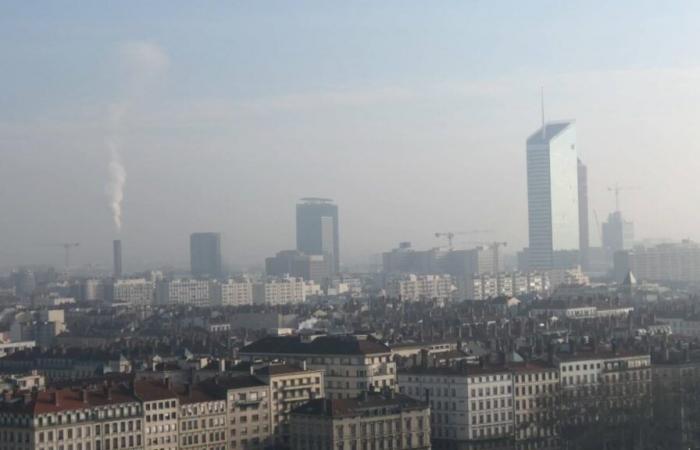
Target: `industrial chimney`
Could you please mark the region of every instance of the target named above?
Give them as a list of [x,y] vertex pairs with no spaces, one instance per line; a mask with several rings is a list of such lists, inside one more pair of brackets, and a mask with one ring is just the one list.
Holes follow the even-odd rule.
[[114,278],[121,278],[122,274],[122,253],[121,240],[113,240],[113,249],[114,271]]

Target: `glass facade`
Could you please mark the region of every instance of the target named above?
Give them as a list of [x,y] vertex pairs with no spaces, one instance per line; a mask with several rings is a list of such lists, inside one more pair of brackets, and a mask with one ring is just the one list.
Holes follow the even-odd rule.
[[530,137],[527,142],[528,209],[529,219],[529,261],[532,268],[539,269],[548,269],[554,266],[554,252],[579,250],[579,218],[578,163],[575,126],[572,122],[548,123]]

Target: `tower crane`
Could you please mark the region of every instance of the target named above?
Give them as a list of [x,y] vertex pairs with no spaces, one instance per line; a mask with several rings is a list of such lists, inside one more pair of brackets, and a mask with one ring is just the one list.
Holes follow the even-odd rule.
[[615,185],[607,188],[608,192],[613,192],[615,197],[615,211],[620,211],[619,200],[620,192],[622,191],[635,190],[639,188],[635,186],[621,186],[616,182]]
[[448,247],[449,251],[453,251],[453,241],[455,236],[461,235],[465,235],[483,233],[487,233],[492,230],[470,230],[468,231],[455,231],[437,232],[433,234],[437,238],[446,238],[448,243]]

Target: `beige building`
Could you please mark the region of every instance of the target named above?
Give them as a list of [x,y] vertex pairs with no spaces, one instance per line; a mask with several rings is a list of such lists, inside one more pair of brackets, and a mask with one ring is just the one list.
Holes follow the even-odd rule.
[[210,306],[211,302],[211,296],[210,283],[208,280],[188,279],[179,279],[175,280],[165,280],[158,282],[156,290],[156,300],[158,304],[181,304],[195,306]]
[[273,439],[276,444],[289,445],[289,415],[293,409],[311,400],[324,397],[324,374],[322,370],[307,370],[304,364],[300,367],[283,364],[265,365],[255,371],[255,376],[268,385],[270,389],[270,410]]
[[457,367],[415,367],[398,373],[400,392],[414,399],[429,401],[431,410],[432,436],[434,440],[457,441],[478,441],[513,437],[514,430],[513,401],[513,390],[512,373],[504,367],[481,367],[477,365]]
[[288,304],[297,304],[306,302],[306,289],[304,280],[300,278],[290,277],[283,277],[264,280],[253,285],[253,304],[275,305]]
[[112,450],[131,449],[135,450],[144,448],[142,430],[143,422],[142,405],[127,388],[121,387],[114,389],[106,386],[102,389],[63,389],[40,392],[34,396],[27,394],[23,397],[7,398],[0,404],[0,448],[10,450]]
[[177,450],[261,450],[277,443],[288,441],[287,419],[292,408],[323,395],[323,372],[275,364],[271,368],[261,367],[249,374],[234,376],[215,376],[195,385],[174,386],[167,380],[151,380],[123,381],[112,386],[108,380],[82,389],[71,388],[42,391],[34,395],[26,390],[0,398],[0,449],[15,450]]
[[517,272],[502,272],[495,274],[489,273],[475,274],[465,279],[465,285],[461,293],[465,299],[472,300],[485,300],[501,296],[515,296],[529,294],[544,294],[549,291],[549,278],[546,273],[534,272],[529,273]]
[[207,381],[202,385],[211,391],[222,393],[227,402],[227,422],[228,434],[227,439],[228,449],[235,450],[241,449],[246,450],[261,450],[271,443],[272,424],[270,410],[270,397],[269,386],[257,378],[251,375],[228,378],[215,378]]
[[179,405],[178,398],[168,380],[164,382],[148,380],[134,382],[134,394],[142,403],[144,415],[144,450],[176,450],[178,446],[178,413]]
[[515,425],[515,437],[519,440],[540,439],[556,436],[556,411],[558,406],[560,391],[559,370],[555,366],[536,361],[516,365],[512,367],[513,372]]
[[392,298],[399,298],[405,301],[414,301],[435,299],[446,300],[451,299],[453,294],[456,289],[453,285],[451,275],[425,275],[408,274],[394,277],[387,281],[386,290],[387,297]]
[[635,409],[648,403],[651,395],[651,362],[649,353],[614,352],[581,352],[557,357],[556,361],[561,385],[561,419],[582,423],[593,419],[586,414],[594,414],[597,409],[604,408],[610,418],[617,410]]
[[372,337],[364,335],[331,336],[327,335],[302,335],[298,336],[268,336],[241,349],[240,356],[245,359],[252,360],[260,359],[269,361],[280,360],[299,365],[304,364],[310,369],[323,371],[325,375],[325,393],[331,399],[354,398],[362,392],[372,388],[379,390],[386,387],[394,389],[396,380],[396,365],[392,358],[390,348]]
[[110,301],[114,302],[127,303],[133,306],[141,306],[150,305],[154,302],[155,296],[155,282],[143,278],[137,278],[133,279],[116,279],[107,285],[107,296]]
[[178,448],[182,450],[227,450],[227,411],[226,398],[212,393],[199,387],[188,384],[177,390],[179,401],[179,441]]
[[253,284],[249,279],[245,278],[239,279],[230,279],[223,281],[211,281],[211,291],[213,304],[225,306],[234,306],[251,305],[253,302]]
[[431,446],[430,409],[426,404],[388,390],[384,393],[366,393],[355,399],[320,399],[314,400],[294,410],[290,422],[291,450],[351,450],[374,449],[416,449],[429,450]]

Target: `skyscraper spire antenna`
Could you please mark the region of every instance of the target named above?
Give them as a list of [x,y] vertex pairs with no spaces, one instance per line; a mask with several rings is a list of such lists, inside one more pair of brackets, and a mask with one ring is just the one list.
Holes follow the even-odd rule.
[[542,85],[541,90],[541,122],[542,126],[541,131],[542,135],[542,139],[545,139],[546,135],[545,130],[545,119],[544,98],[544,89]]

